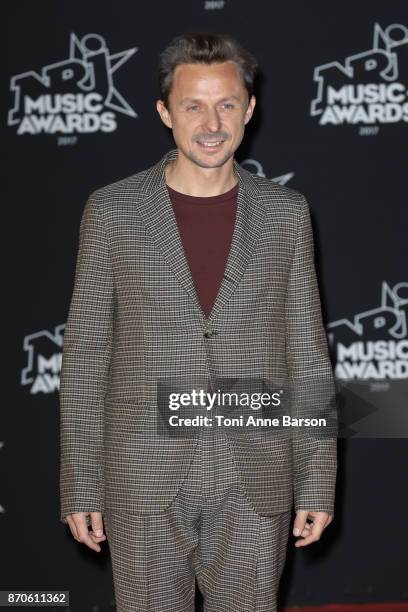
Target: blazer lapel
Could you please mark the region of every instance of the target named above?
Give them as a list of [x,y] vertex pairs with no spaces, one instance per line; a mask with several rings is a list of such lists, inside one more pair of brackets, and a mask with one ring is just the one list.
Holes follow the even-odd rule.
[[264,224],[265,209],[258,195],[258,187],[251,173],[240,166],[234,158],[234,170],[238,177],[239,184],[236,217],[230,249],[223,278],[209,317],[207,318],[202,309],[184,250],[175,216],[167,189],[164,169],[167,163],[177,157],[178,149],[171,149],[156,164],[148,169],[142,185],[142,197],[139,203],[140,214],[151,235],[180,284],[189,295],[203,323],[210,324],[231,297],[249,262]]

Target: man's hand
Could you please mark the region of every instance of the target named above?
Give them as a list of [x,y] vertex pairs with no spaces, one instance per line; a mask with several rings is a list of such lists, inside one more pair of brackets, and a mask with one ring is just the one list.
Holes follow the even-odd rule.
[[[99,542],[105,540],[106,536],[103,531],[103,524],[101,512],[83,512],[68,514],[66,517],[70,530],[75,540],[83,543],[95,551],[100,552],[101,548]],[[90,517],[92,531],[88,531],[87,517]]]
[[[293,535],[304,538],[295,542],[295,547],[307,546],[307,545],[320,539],[322,532],[333,520],[333,515],[326,512],[314,511],[300,510],[296,512],[296,517],[294,523]],[[307,522],[308,517],[312,522]]]

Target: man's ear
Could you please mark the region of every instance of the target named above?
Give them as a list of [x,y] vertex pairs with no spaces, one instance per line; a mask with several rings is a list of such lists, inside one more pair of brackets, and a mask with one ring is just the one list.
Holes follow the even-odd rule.
[[254,95],[252,95],[248,103],[248,104],[245,115],[245,125],[248,123],[252,116],[256,103],[256,99]]
[[161,119],[166,126],[170,128],[172,128],[172,123],[170,113],[166,107],[164,101],[160,99],[156,101],[156,108],[159,114]]

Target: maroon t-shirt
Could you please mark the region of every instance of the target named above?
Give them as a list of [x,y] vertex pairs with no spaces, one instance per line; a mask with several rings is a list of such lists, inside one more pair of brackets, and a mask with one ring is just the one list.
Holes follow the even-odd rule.
[[190,268],[200,302],[206,317],[210,314],[222,280],[231,244],[236,215],[237,199],[239,184],[237,183],[232,189],[220,195],[208,197],[199,197],[183,194],[167,186],[170,198],[178,225],[180,236]]

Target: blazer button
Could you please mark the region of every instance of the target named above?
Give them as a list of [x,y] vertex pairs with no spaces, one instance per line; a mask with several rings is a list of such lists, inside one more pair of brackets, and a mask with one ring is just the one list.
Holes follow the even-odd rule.
[[217,331],[213,329],[208,328],[203,332],[204,337],[209,338],[217,334]]

